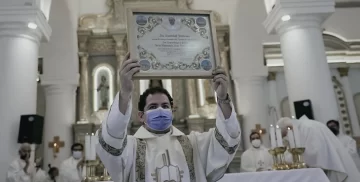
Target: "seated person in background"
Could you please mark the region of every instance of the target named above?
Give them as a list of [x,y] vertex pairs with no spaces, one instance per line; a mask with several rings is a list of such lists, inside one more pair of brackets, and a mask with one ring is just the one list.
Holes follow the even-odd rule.
[[22,144],[19,150],[19,158],[16,159],[11,163],[7,172],[6,182],[32,182],[34,176],[36,172],[34,162],[29,160],[30,158],[31,148],[29,144]]
[[354,139],[347,135],[340,133],[340,131],[339,122],[335,120],[331,120],[327,122],[327,125],[328,127],[340,141],[343,145],[348,151],[356,165],[359,171],[360,171],[360,159],[359,155],[357,151],[357,147],[356,142]]
[[234,156],[237,150],[240,140],[240,128],[233,105],[227,93],[228,83],[228,78],[220,67],[213,71],[213,88],[217,95],[217,106],[216,127],[205,133],[191,132],[188,136],[172,125],[173,119],[173,100],[166,89],[160,87],[148,88],[140,97],[138,105],[138,111],[139,121],[143,124],[134,135],[128,135],[127,131],[133,107],[132,104],[132,94],[134,91],[133,75],[141,70],[138,60],[129,59],[129,53],[121,66],[120,77],[121,87],[120,91],[116,96],[107,116],[97,134],[99,138],[99,143],[97,147],[97,153],[110,175],[114,182],[152,182],[156,181],[213,182],[217,181],[222,178]]
[[268,151],[269,149],[263,146],[262,143],[260,134],[257,132],[252,132],[250,135],[250,141],[252,145],[252,146],[243,153],[241,157],[241,172],[248,172],[263,171],[267,171],[272,169],[273,162],[272,157]]
[[84,169],[84,165],[83,154],[84,148],[82,144],[78,143],[74,143],[71,147],[72,155],[68,159],[64,160],[60,166],[59,174],[59,181],[62,182],[82,182],[85,177],[85,174],[86,170]]
[[306,116],[304,116],[298,120],[287,118],[282,118],[278,121],[278,125],[281,129],[282,135],[283,137],[287,136],[288,132],[288,128],[297,127],[299,135],[300,144],[299,146],[305,147],[305,151],[303,155],[304,161],[309,167],[314,168],[319,168],[323,169],[331,182],[358,182],[360,178],[360,174],[356,167],[356,166],[347,150],[343,147],[341,143],[332,132],[328,129],[326,125],[318,121],[308,119]]

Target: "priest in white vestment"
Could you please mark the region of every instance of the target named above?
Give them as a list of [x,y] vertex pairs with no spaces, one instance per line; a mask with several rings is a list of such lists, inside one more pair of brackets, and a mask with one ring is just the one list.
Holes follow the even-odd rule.
[[250,141],[252,145],[252,146],[243,153],[241,157],[241,172],[253,172],[268,171],[272,169],[273,161],[272,157],[269,152],[269,149],[262,145],[261,136],[258,132],[252,132],[250,135]]
[[343,145],[348,151],[356,165],[359,171],[360,171],[360,158],[357,149],[356,141],[354,139],[347,135],[340,133],[340,125],[338,121],[334,120],[331,120],[327,122],[327,124],[328,128],[334,133]]
[[72,156],[62,162],[59,169],[59,182],[80,182],[84,179],[86,174],[86,169],[85,171],[84,166],[83,153],[84,149],[83,145],[79,143],[76,143],[71,146],[72,154]]
[[292,128],[297,126],[299,133],[300,146],[305,147],[304,160],[306,164],[310,167],[315,168],[319,168],[323,169],[329,178],[330,182],[357,182],[360,178],[360,174],[355,165],[350,155],[333,133],[328,129],[326,125],[320,122],[308,119],[306,116],[304,116],[298,120],[287,118],[282,118],[277,122],[282,131],[282,135],[285,136],[287,135],[288,127]]
[[133,91],[133,85],[132,76],[140,70],[140,63],[136,60],[128,59],[128,54],[127,60],[123,61],[120,73],[121,90],[116,96],[106,119],[102,122],[102,126],[98,131],[99,143],[97,146],[97,154],[107,169],[114,182],[138,182],[171,181],[178,182],[182,181],[187,182],[211,182],[219,180],[223,176],[234,156],[237,150],[240,140],[240,127],[233,106],[227,93],[228,83],[228,79],[221,68],[217,69],[213,72],[213,86],[218,98],[218,104],[216,120],[216,128],[212,128],[207,132],[202,133],[196,132],[191,132],[190,135],[186,135],[172,125],[173,115],[172,116],[173,101],[169,93],[164,89],[160,87],[155,87],[147,89],[140,97],[138,106],[139,114],[139,119],[143,124],[134,135],[127,135],[127,129],[129,124],[132,111],[132,102],[131,95]]
[[35,174],[35,165],[33,161],[30,161],[31,148],[29,144],[22,144],[19,150],[19,158],[15,159],[10,165],[8,171],[7,170],[6,182],[32,182],[32,180]]

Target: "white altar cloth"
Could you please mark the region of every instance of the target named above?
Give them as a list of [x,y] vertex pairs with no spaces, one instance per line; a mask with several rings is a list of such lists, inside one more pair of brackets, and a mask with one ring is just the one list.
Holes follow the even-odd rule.
[[[329,182],[329,180],[325,174],[322,169],[316,168],[311,168],[307,169],[290,170],[280,171],[271,171],[257,172],[237,173],[225,174],[223,178],[218,181],[219,182],[275,182]],[[113,182],[111,181],[100,181],[103,182]]]
[[325,174],[322,169],[316,168],[310,168],[308,169],[289,170],[281,171],[271,171],[257,172],[237,173],[225,174],[223,178],[218,181],[219,182],[236,182],[240,181],[249,182],[288,182],[286,181],[293,182],[329,182],[329,180]]

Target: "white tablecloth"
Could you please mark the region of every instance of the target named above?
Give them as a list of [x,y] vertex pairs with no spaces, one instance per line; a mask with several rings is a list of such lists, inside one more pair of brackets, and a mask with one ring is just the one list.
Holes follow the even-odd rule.
[[284,171],[271,171],[257,172],[241,173],[237,173],[225,174],[223,178],[217,182],[329,182],[329,180],[323,171],[323,170],[315,168],[314,168],[309,169],[288,170]]
[[[323,170],[315,168],[314,168],[309,169],[288,170],[284,171],[271,171],[257,172],[241,173],[237,173],[225,174],[223,178],[218,181],[219,182],[329,182],[329,180],[323,171]],[[109,181],[107,182],[111,182],[113,181]]]

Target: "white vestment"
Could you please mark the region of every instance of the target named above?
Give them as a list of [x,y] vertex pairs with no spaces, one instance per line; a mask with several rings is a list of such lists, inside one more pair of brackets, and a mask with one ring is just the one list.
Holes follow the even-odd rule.
[[292,120],[294,127],[298,127],[300,138],[301,146],[305,146],[304,160],[306,164],[310,167],[323,169],[329,178],[330,182],[357,182],[360,178],[360,174],[347,150],[343,146],[333,133],[327,128],[327,126],[320,122],[303,118],[299,120]]
[[47,182],[48,175],[44,170],[40,169],[39,168],[36,172],[36,173],[33,179],[33,182]]
[[[226,121],[220,108],[217,109],[216,128],[203,133],[193,132],[186,136],[179,130],[172,126],[171,130],[168,134],[156,135],[149,132],[141,126],[134,136],[127,135],[127,126],[129,123],[132,110],[132,101],[129,102],[127,110],[124,116],[119,110],[118,95],[117,93],[108,115],[98,132],[99,142],[96,149],[97,153],[104,165],[107,169],[114,182],[141,182],[168,181],[173,180],[177,182],[183,181],[188,182],[209,182],[216,181],[223,176],[229,164],[232,160],[237,150],[240,140],[240,126],[233,108],[230,116]],[[186,148],[182,148],[179,137],[189,142]],[[135,154],[137,153],[145,156],[144,160]],[[144,142],[141,146],[139,141]],[[190,163],[185,162],[190,160]]]
[[260,148],[255,148],[251,146],[251,147],[244,152],[241,157],[241,172],[256,172],[258,168],[259,169],[265,170],[270,170],[272,169],[273,161],[272,157],[268,151],[269,149],[263,146],[258,147]]
[[11,163],[7,172],[6,182],[32,182],[32,180],[35,174],[35,165],[32,163],[29,164],[29,168],[28,166],[26,173],[24,170],[25,165],[26,167],[26,162],[23,160],[19,158],[17,158]]
[[356,141],[352,138],[349,136],[343,134],[339,134],[338,137],[338,138],[340,141],[348,151],[356,165],[359,171],[360,171],[360,159],[359,154],[357,150],[357,148]]
[[62,162],[62,163],[59,170],[59,182],[80,182],[84,179],[86,174],[86,170],[84,169],[80,169],[80,171],[77,167],[77,165],[80,160],[75,159],[72,157],[70,157]]

